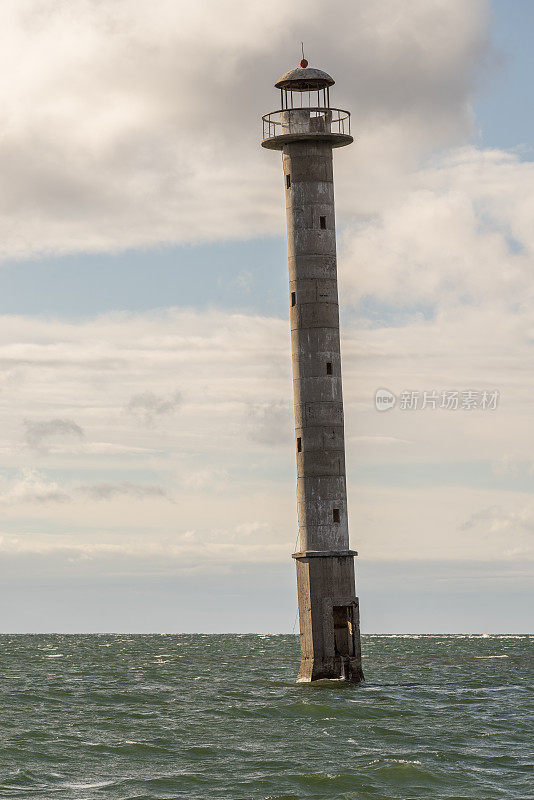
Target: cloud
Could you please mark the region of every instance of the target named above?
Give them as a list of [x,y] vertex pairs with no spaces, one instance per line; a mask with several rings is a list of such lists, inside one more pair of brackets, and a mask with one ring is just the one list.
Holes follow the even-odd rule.
[[249,408],[249,438],[261,444],[274,445],[286,444],[292,439],[292,417],[289,402],[281,400],[270,401],[270,402],[253,405]]
[[62,486],[56,481],[51,479],[41,472],[30,468],[22,468],[19,476],[10,480],[5,477],[0,480],[0,504],[7,506],[19,505],[17,506],[63,503],[76,503],[85,498],[96,501],[105,500],[114,500],[118,498],[131,498],[140,500],[149,499],[164,499],[173,502],[168,490],[161,486],[137,484],[127,481],[100,483],[83,485],[71,484],[67,486]]
[[462,525],[462,530],[470,530],[482,526],[490,533],[504,533],[519,528],[534,533],[534,509],[531,503],[512,510],[505,509],[497,505],[490,506],[482,509],[471,515]]
[[21,475],[10,483],[4,480],[0,486],[0,503],[4,505],[25,505],[55,503],[64,503],[70,501],[70,496],[54,481],[50,481],[35,469],[26,468],[22,470]]
[[188,489],[197,490],[207,490],[211,492],[217,491],[227,483],[229,475],[226,470],[207,467],[203,469],[189,472],[182,477],[182,485]]
[[250,292],[251,288],[253,284],[253,278],[252,273],[248,270],[241,270],[235,279],[234,284],[237,289],[241,291],[246,293]]
[[[334,0],[327,7],[318,0],[297,0],[293,3],[232,0],[208,0],[194,5],[166,0],[153,7],[122,0],[107,4],[76,0],[43,4],[38,0],[6,0],[1,4],[0,103],[1,144],[0,231],[5,257],[27,257],[39,252],[99,251],[174,242],[244,238],[281,232],[279,159],[260,149],[261,115],[277,107],[276,78],[300,58],[296,43],[304,39],[311,63],[332,72],[337,81],[331,102],[354,112],[358,141],[350,156],[340,155],[347,180],[337,189],[340,216],[372,214],[401,183],[406,172],[428,151],[464,140],[474,129],[469,101],[492,57],[489,45],[490,0],[390,0],[356,5]],[[26,53],[23,68],[11,70],[21,52]]]
[[[216,539],[216,553],[228,552],[236,562],[255,557],[247,527],[252,520],[263,526],[281,560],[292,550],[296,529],[293,437],[290,408],[290,344],[286,320],[213,312],[169,310],[157,313],[111,314],[74,323],[30,318],[0,318],[0,362],[18,361],[24,380],[4,391],[1,417],[7,443],[16,443],[20,417],[35,418],[37,385],[40,413],[53,418],[53,410],[68,402],[69,418],[111,447],[77,452],[53,451],[41,455],[42,473],[20,484],[20,476],[2,484],[4,532],[21,530],[38,508],[42,541],[59,529],[78,535],[80,546],[90,546],[94,531],[106,531],[108,544],[118,545],[140,528],[163,549],[169,536],[197,531],[187,538],[188,558],[193,564]],[[342,329],[348,484],[352,542],[363,558],[483,558],[496,561],[513,551],[530,552],[525,524],[507,525],[506,539],[487,532],[492,521],[462,531],[462,524],[483,509],[498,504],[506,514],[524,506],[524,472],[496,474],[492,466],[510,451],[518,462],[530,462],[534,444],[529,361],[532,345],[525,319],[513,320],[506,307],[484,303],[463,306],[461,314],[445,309],[428,319],[409,316],[403,325],[368,326],[360,317],[347,320]],[[392,389],[475,388],[490,384],[501,388],[501,403],[495,412],[390,411],[380,414],[374,408],[375,389],[384,384]],[[158,398],[173,397],[176,375],[188,372],[188,399],[172,427],[145,427],[123,409],[149,384]],[[2,457],[7,469],[18,471],[21,455],[15,448]],[[250,447],[250,435],[259,433],[262,444],[280,446]],[[57,469],[70,478],[56,478]]]
[[288,555],[288,544],[273,539],[273,532],[268,527],[251,524],[249,530],[219,529],[201,541],[199,536],[190,536],[192,530],[178,536],[153,539],[132,535],[119,541],[101,534],[94,537],[92,541],[78,541],[62,536],[39,537],[34,535],[14,536],[0,534],[0,551],[4,556],[26,556],[30,555],[53,558],[56,564],[61,563],[63,573],[69,570],[69,562],[93,562],[104,567],[108,564],[114,572],[126,563],[133,572],[147,574],[147,569],[161,574],[185,570],[198,570],[198,560],[202,557],[204,568],[219,569],[232,565],[238,560],[243,563],[266,563],[280,560]]
[[380,446],[400,445],[410,444],[410,442],[393,436],[354,436],[351,441],[355,443],[361,442],[362,443],[368,443]]
[[[348,485],[352,543],[365,559],[486,559],[495,563],[521,553],[526,562],[532,559],[531,514],[524,501],[530,491],[534,428],[531,379],[533,363],[534,300],[531,273],[534,248],[532,166],[511,153],[460,147],[411,172],[403,188],[390,193],[373,214],[348,227],[340,248],[340,286]],[[264,538],[273,537],[273,558],[286,558],[293,545],[296,528],[289,336],[286,319],[213,311],[169,310],[136,314],[114,313],[78,322],[22,317],[0,317],[0,365],[19,378],[3,385],[1,414],[6,469],[18,471],[23,455],[17,447],[21,420],[57,419],[58,411],[94,439],[76,448],[60,447],[61,435],[41,439],[42,464],[68,473],[70,483],[65,489],[54,475],[44,487],[18,487],[13,504],[12,484],[4,485],[5,532],[22,529],[37,508],[42,541],[59,527],[80,536],[80,547],[92,545],[80,522],[109,536],[105,543],[121,548],[123,536],[141,528],[160,547],[179,547],[167,537],[188,535],[179,546],[193,564],[201,562],[214,541],[214,551],[236,561],[259,557],[261,546],[243,532],[251,519],[267,526]],[[403,390],[500,390],[500,403],[496,412],[389,411],[380,415],[374,406],[375,389],[386,386],[397,395]],[[187,375],[187,402],[176,401],[176,376]],[[139,424],[145,417],[165,420],[180,405],[171,426]],[[79,488],[101,484],[109,502]],[[68,494],[69,502],[41,502],[34,498]],[[144,493],[124,489],[128,485],[147,487]],[[161,492],[180,504],[179,524],[175,506]],[[135,397],[133,413],[124,413]],[[143,502],[131,502],[137,492]],[[224,491],[213,490],[224,481]]]
[[70,419],[55,418],[48,420],[34,420],[24,419],[26,445],[37,451],[47,451],[49,447],[55,444],[75,440],[78,442],[84,439],[84,430],[76,423]]
[[493,505],[482,508],[469,516],[461,526],[461,531],[467,531],[470,536],[485,539],[486,547],[494,548],[496,543],[499,548],[503,558],[521,558],[525,563],[534,560],[534,506],[530,503],[521,505],[517,502],[507,508],[500,505]]
[[[55,464],[70,469],[83,464],[105,471],[107,463],[123,470],[145,467],[152,459],[183,476],[206,469],[206,462],[214,469],[232,472],[234,459],[240,461],[246,448],[244,420],[250,407],[275,403],[291,390],[287,326],[282,320],[212,312],[201,313],[172,309],[144,314],[110,314],[77,323],[21,317],[0,317],[0,363],[7,369],[20,369],[19,384],[5,387],[0,415],[11,467],[21,464],[17,449],[21,417],[34,421],[39,414],[53,420],[58,408],[68,409],[68,419],[92,435],[69,453],[57,444],[78,440],[68,436],[38,440],[42,451],[46,444]],[[175,375],[188,374],[187,403],[180,403],[176,395]],[[145,425],[144,418],[162,420],[179,408],[172,425]],[[134,397],[137,414],[124,413]],[[49,425],[36,431],[49,434]]]
[[503,511],[497,506],[490,506],[474,513],[462,524],[461,529],[464,530],[469,530],[481,524],[491,529],[494,528],[495,523],[503,516]]
[[78,487],[78,491],[95,500],[112,500],[119,497],[127,497],[139,499],[150,498],[159,498],[170,499],[168,492],[163,488],[159,486],[141,485],[132,483],[128,481],[124,481],[117,483],[100,483]]
[[342,243],[340,260],[345,301],[373,309],[378,317],[387,310],[397,324],[438,312],[459,314],[464,306],[493,306],[520,314],[525,312],[526,299],[532,297],[531,265],[534,248],[534,234],[529,221],[534,211],[534,164],[521,161],[516,153],[466,147],[450,151],[435,158],[432,165],[413,172],[407,180],[403,191],[389,199],[374,218],[348,228]]
[[142,392],[144,393],[134,395],[130,400],[128,406],[128,411],[142,420],[147,425],[153,425],[156,420],[175,411],[183,402],[181,392],[176,392],[170,397],[162,397],[150,392]]

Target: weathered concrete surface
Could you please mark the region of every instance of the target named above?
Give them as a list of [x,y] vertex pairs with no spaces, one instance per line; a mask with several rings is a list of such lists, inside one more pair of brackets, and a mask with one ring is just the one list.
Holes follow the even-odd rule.
[[298,681],[309,681],[327,678],[342,678],[355,682],[363,681],[359,626],[359,607],[355,592],[353,553],[349,549],[348,519],[346,492],[344,429],[339,327],[332,145],[328,142],[301,141],[283,145],[283,161],[288,239],[289,286],[295,417],[300,553],[296,555],[301,641],[301,665]]
[[299,611],[301,633],[301,664],[298,677],[299,683],[322,679],[343,678],[348,681],[358,683],[364,679],[362,668],[359,623],[359,602],[355,594],[353,555],[342,555],[332,556],[296,556]]
[[330,86],[334,79],[325,74],[304,76],[298,70],[285,74],[278,84],[286,93],[278,127],[270,121],[272,114],[264,115],[264,148],[282,150],[287,220],[290,318],[292,349],[300,552],[293,554],[296,561],[301,643],[301,664],[298,680],[302,682],[328,678],[340,678],[357,683],[363,680],[360,640],[358,599],[355,592],[354,561],[355,552],[349,549],[345,464],[344,425],[340,347],[332,148],[351,144],[350,124],[346,135],[337,117],[337,132],[333,131],[333,117],[326,89],[322,108],[299,108],[298,98],[287,96],[287,90],[301,92],[303,77],[321,80],[321,88]]

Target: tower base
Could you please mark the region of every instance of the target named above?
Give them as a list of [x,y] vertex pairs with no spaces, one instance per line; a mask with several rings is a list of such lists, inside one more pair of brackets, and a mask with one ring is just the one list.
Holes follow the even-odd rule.
[[297,679],[297,683],[306,683],[319,680],[343,680],[355,684],[363,682],[365,680],[360,659],[353,657],[341,657],[335,658],[328,662],[324,660],[306,658],[301,660],[301,664]]
[[364,679],[361,660],[359,613],[359,602],[355,594],[354,566],[353,561],[354,551],[308,551],[294,554],[297,570],[301,650],[301,663],[297,683],[328,679],[344,680],[352,683],[361,683]]

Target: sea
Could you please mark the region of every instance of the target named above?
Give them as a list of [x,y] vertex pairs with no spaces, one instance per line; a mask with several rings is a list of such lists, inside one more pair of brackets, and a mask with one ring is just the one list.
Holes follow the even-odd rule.
[[365,635],[362,642],[366,683],[356,686],[337,681],[295,684],[299,663],[299,641],[296,635],[104,635],[1,635],[0,754],[0,798],[160,800],[171,798],[238,800],[364,799],[489,800],[496,798],[534,799],[534,635]]

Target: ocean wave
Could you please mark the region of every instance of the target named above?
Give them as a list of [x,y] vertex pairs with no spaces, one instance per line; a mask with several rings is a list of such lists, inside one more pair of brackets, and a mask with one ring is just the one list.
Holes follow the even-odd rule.
[[[165,798],[251,800],[356,800],[428,800],[498,798],[523,800],[531,794],[533,673],[533,637],[516,635],[486,636],[413,634],[363,637],[364,667],[368,682],[360,686],[330,681],[318,684],[295,684],[300,655],[298,636],[169,635],[164,640],[159,636],[19,637],[14,648],[4,639],[0,702],[2,721],[0,798],[43,800],[161,800]],[[49,664],[48,655],[62,656]]]
[[504,654],[502,655],[492,655],[474,656],[474,659],[479,659],[477,660],[484,659],[496,659],[509,658],[509,656]]

